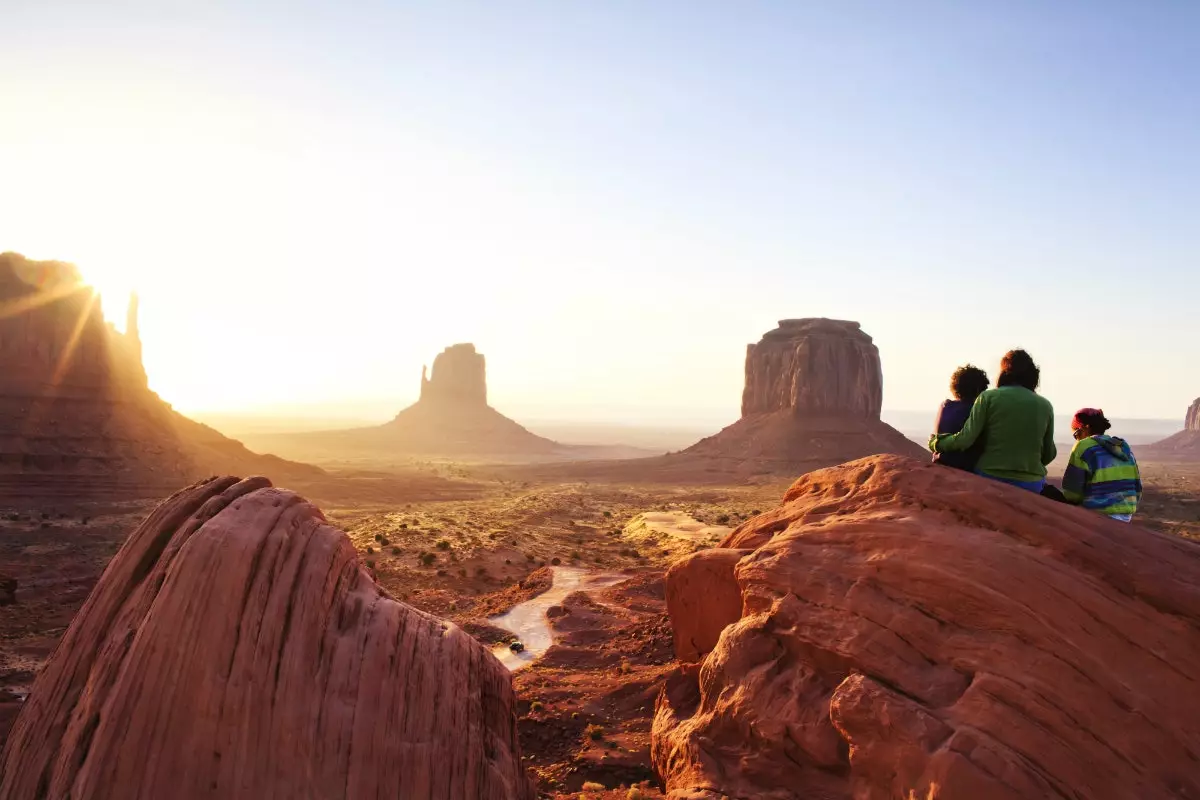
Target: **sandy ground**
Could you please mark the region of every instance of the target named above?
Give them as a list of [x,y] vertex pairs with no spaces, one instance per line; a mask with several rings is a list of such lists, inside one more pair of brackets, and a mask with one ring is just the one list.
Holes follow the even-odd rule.
[[[538,663],[516,673],[522,747],[544,797],[624,798],[638,782],[651,781],[640,794],[656,798],[649,758],[649,732],[655,696],[672,660],[670,628],[663,599],[662,576],[669,564],[692,550],[714,545],[721,531],[777,504],[788,482],[749,486],[629,486],[589,483],[462,482],[461,491],[440,488],[433,497],[396,491],[394,501],[380,501],[376,487],[356,491],[354,476],[343,476],[315,492],[330,522],[346,531],[379,582],[394,595],[421,609],[452,619],[487,645],[510,641],[512,636],[488,624],[488,619],[550,588],[550,566],[567,565],[630,576],[615,587],[570,595],[547,613],[559,640]],[[0,739],[2,743],[36,675],[115,551],[154,503],[0,508],[0,577],[17,578],[16,604],[0,607]],[[1200,541],[1200,464],[1143,466],[1147,490],[1138,524]],[[638,522],[656,521],[658,528],[678,527],[683,514],[696,520],[703,534],[682,537]]]

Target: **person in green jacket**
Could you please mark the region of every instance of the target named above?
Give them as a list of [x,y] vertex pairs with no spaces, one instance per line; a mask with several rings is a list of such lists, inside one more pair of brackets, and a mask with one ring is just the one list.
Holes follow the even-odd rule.
[[1076,442],[1063,478],[1062,489],[1066,501],[1099,512],[1119,521],[1130,522],[1137,509],[1143,490],[1138,464],[1128,443],[1122,439],[1105,434],[1111,425],[1101,409],[1087,408],[1077,412],[1072,421],[1072,431]]
[[930,437],[929,447],[934,453],[959,452],[968,449],[982,438],[985,446],[974,468],[978,474],[1039,493],[1045,489],[1046,467],[1057,456],[1053,428],[1053,409],[1050,402],[1035,392],[1040,380],[1040,370],[1026,351],[1018,349],[1009,352],[1003,357],[996,388],[987,390],[977,398],[962,430],[955,434],[936,434]]

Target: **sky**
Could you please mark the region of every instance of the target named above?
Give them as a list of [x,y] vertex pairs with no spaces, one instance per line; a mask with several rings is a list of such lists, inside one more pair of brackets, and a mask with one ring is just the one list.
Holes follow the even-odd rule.
[[491,404],[514,417],[691,425],[730,422],[738,415],[746,347],[783,318],[821,316],[859,320],[881,349],[886,409],[933,411],[955,366],[974,361],[992,372],[1006,349],[1025,346],[1043,366],[1043,390],[1059,411],[1099,405],[1112,417],[1179,418],[1200,391],[1200,48],[1200,5],[1193,2],[929,2],[570,2],[83,2],[0,0],[0,249],[74,262],[105,293],[107,313],[120,320],[126,291],[140,291],[146,366],[154,389],[184,413],[318,409],[341,415],[415,400],[422,365],[451,343],[471,341],[487,356]]

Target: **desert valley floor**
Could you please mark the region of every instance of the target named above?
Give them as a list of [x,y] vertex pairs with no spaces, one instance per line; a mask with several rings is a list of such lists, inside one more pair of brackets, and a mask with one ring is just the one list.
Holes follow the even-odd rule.
[[[509,643],[514,636],[486,621],[549,589],[553,568],[561,566],[620,576],[623,582],[587,593],[571,593],[548,611],[556,643],[538,662],[514,673],[522,753],[543,797],[603,797],[658,796],[650,754],[650,729],[656,699],[674,660],[671,625],[664,608],[663,572],[682,555],[716,545],[725,531],[778,505],[789,481],[717,487],[498,481],[475,476],[471,467],[444,463],[422,467],[427,473],[452,480],[454,492],[437,482],[436,496],[404,495],[391,502],[359,499],[355,480],[332,477],[318,501],[329,521],[346,532],[376,579],[396,599],[453,621],[486,645]],[[0,575],[18,582],[0,616],[0,746],[38,673],[116,550],[157,501],[0,507]],[[1137,525],[1200,540],[1200,466],[1147,464],[1147,494]],[[681,512],[712,528],[698,537],[684,538],[629,523],[643,513]]]

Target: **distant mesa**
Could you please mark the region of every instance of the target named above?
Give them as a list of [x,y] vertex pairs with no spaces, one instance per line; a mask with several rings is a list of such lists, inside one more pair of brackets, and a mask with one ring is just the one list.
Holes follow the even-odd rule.
[[924,458],[924,449],[881,421],[882,373],[878,348],[857,322],[813,318],[783,320],[757,343],[748,345],[741,420],[679,454],[748,462],[759,467],[790,470],[831,465],[882,452]]
[[432,369],[422,369],[419,400],[382,425],[342,430],[260,435],[251,438],[277,451],[305,459],[335,461],[360,459],[376,463],[395,457],[455,458],[511,460],[570,458],[571,448],[532,433],[487,404],[486,360],[471,343],[460,343],[447,348],[435,358]]
[[0,443],[0,493],[27,497],[65,494],[76,497],[102,493],[105,497],[157,494],[218,472],[264,473],[280,480],[320,476],[317,468],[252,453],[241,444],[179,414],[150,389],[143,365],[137,299],[133,298],[124,335],[105,322],[99,300],[72,264],[56,261],[34,261],[12,252],[0,254]]
[[1200,397],[1190,405],[1185,417],[1183,430],[1161,441],[1137,449],[1136,453],[1139,457],[1152,460],[1171,461],[1200,461]]
[[471,343],[460,343],[447,348],[436,357],[431,371],[422,373],[420,398],[416,403],[398,413],[394,419],[376,430],[378,445],[394,452],[449,456],[490,455],[549,455],[561,448],[557,443],[534,434],[488,405],[485,358]]

